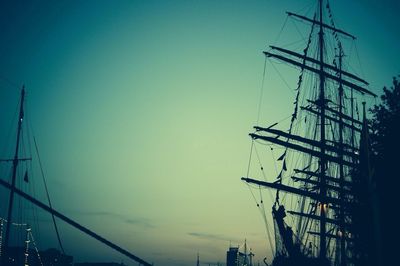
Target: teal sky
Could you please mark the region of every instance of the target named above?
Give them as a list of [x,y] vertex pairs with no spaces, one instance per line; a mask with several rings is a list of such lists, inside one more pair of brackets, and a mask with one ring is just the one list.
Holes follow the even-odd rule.
[[[246,174],[250,144],[249,133],[256,120],[264,62],[262,51],[276,41],[288,11],[310,14],[315,1],[278,0],[250,1],[89,1],[3,1],[0,10],[0,118],[2,139],[9,140],[0,146],[3,157],[12,155],[12,141],[7,137],[19,97],[19,86],[25,83],[27,90],[27,114],[39,147],[54,207],[67,215],[156,265],[195,265],[197,251],[203,261],[224,262],[228,246],[242,244],[246,238],[258,260],[270,255],[262,219],[247,187],[239,178]],[[383,85],[390,85],[392,77],[400,73],[400,54],[398,50],[400,31],[397,15],[400,7],[397,1],[340,1],[331,2],[337,26],[357,36],[357,50],[361,59],[361,69],[358,73],[371,83],[370,89],[379,94]],[[267,76],[260,124],[271,124],[291,114],[294,93],[276,80],[277,74],[267,63]],[[78,260],[130,261],[59,221],[66,251]],[[48,232],[50,217],[41,213],[39,224],[40,235],[37,240],[41,247],[56,246],[54,233]],[[301,38],[295,27],[303,28],[301,23],[289,21],[279,41]],[[32,173],[38,199],[45,200],[39,174]],[[348,56],[354,63],[354,68],[360,69],[354,53]],[[272,165],[268,165],[267,174],[276,175]],[[289,83],[294,89],[297,76]]]

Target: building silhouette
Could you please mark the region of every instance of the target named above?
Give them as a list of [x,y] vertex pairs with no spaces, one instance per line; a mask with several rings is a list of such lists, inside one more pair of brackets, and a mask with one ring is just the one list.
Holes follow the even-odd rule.
[[227,250],[227,255],[226,266],[241,266],[245,265],[245,256],[243,253],[239,252],[239,247],[230,247],[228,251]]

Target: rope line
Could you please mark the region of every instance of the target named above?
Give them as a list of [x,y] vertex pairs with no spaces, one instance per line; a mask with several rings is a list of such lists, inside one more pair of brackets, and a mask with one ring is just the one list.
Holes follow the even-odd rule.
[[261,112],[262,102],[264,89],[264,85],[266,73],[266,66],[267,58],[265,57],[264,61],[263,74],[261,86],[260,93],[260,97],[259,101],[258,106],[257,118],[256,125],[259,125],[260,114]]
[[35,240],[31,231],[29,231],[31,242],[32,240],[33,245],[37,255],[39,261],[41,265],[42,266],[44,266],[42,260],[37,246]]
[[[34,143],[36,152],[38,159],[40,169],[45,189],[48,202],[51,209],[53,209],[48,190],[42,165],[40,157],[36,140],[35,136],[33,136]],[[54,214],[51,214],[52,218],[52,219],[56,233],[57,239],[61,250],[64,255],[65,253],[61,240],[61,239],[57,225]]]
[[287,15],[283,24],[274,43],[274,45],[276,44],[280,37],[287,23],[289,16]]
[[269,63],[270,62],[274,69],[277,73],[283,82],[292,94],[294,94],[291,87],[290,86],[284,78],[282,74],[280,72],[275,66],[273,62],[272,64],[272,61],[268,59]]

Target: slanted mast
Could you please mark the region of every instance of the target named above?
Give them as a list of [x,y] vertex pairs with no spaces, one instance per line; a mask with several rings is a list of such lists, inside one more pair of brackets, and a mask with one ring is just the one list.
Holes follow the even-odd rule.
[[[324,0],[319,0],[317,12],[313,19],[287,11],[288,16],[296,18],[312,24],[312,28],[307,46],[303,54],[275,46],[270,46],[270,51],[264,51],[265,57],[275,60],[300,68],[301,73],[306,72],[316,76],[318,82],[316,95],[315,99],[306,99],[308,105],[300,106],[300,110],[312,116],[315,122],[315,131],[313,135],[303,136],[292,131],[292,125],[297,117],[298,96],[295,103],[296,107],[291,122],[290,128],[288,132],[273,128],[276,124],[269,127],[254,126],[255,132],[248,135],[253,139],[284,147],[285,153],[277,160],[283,160],[283,169],[275,182],[262,181],[247,177],[241,178],[246,182],[277,190],[276,202],[273,208],[273,215],[279,225],[279,229],[284,245],[288,240],[287,230],[283,227],[283,215],[278,214],[283,211],[275,205],[283,206],[279,200],[279,190],[300,197],[303,204],[308,203],[313,206],[309,212],[294,210],[285,211],[290,215],[315,221],[318,226],[317,231],[305,230],[311,226],[299,222],[298,227],[303,227],[306,234],[318,237],[319,241],[317,246],[318,254],[314,253],[312,257],[317,258],[321,261],[334,261],[333,265],[348,265],[351,254],[352,240],[351,215],[350,211],[354,206],[354,200],[353,185],[351,177],[359,162],[359,149],[356,144],[356,134],[361,134],[363,123],[354,117],[354,92],[361,95],[377,97],[367,87],[369,82],[343,69],[343,62],[344,52],[338,34],[355,39],[353,35],[335,27],[332,21],[330,26],[323,20]],[[307,163],[303,164],[303,169],[292,167],[291,181],[302,185],[282,184],[282,172],[286,170],[286,152],[296,152],[308,156]],[[325,57],[327,53],[325,35],[327,31],[333,33],[336,39],[335,60],[333,64],[329,64]],[[314,28],[318,29],[316,58],[311,57],[307,53]],[[286,256],[291,257],[292,244],[288,244]],[[350,109],[346,104],[346,93],[350,93]],[[336,242],[336,247],[332,248],[331,238]],[[299,85],[302,80],[302,73],[299,78]],[[329,6],[326,0],[327,9],[330,13]],[[316,165],[311,167],[311,161]],[[305,247],[308,243],[302,243]]]

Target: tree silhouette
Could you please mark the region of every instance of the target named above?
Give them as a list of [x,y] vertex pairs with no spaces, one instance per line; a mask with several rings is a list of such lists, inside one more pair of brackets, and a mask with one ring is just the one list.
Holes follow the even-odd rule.
[[399,172],[400,164],[400,87],[399,76],[393,78],[393,83],[390,88],[384,87],[380,104],[374,106],[370,111],[373,116],[370,122],[372,133],[370,136],[373,153],[374,177],[378,199],[378,204],[380,212],[380,225],[383,259],[384,265],[390,265],[395,257],[397,252],[394,248],[398,246],[398,233],[399,229],[396,221],[398,214],[398,205],[400,189],[400,170]]

